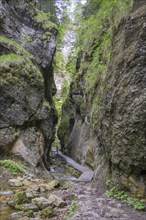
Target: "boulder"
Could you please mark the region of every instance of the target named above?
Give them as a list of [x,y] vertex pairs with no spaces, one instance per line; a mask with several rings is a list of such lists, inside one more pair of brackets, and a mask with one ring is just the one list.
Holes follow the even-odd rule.
[[52,181],[46,184],[39,184],[39,188],[40,192],[50,191],[60,186],[60,183],[58,181],[54,180],[52,180]]
[[32,204],[36,205],[36,207],[37,205],[39,209],[43,209],[47,207],[52,205],[51,201],[50,201],[47,199],[43,197],[38,197],[40,198],[36,198],[32,199]]
[[65,206],[65,202],[59,197],[54,194],[50,194],[48,197],[48,199],[50,203],[53,207],[57,207],[62,208]]
[[26,192],[26,197],[30,199],[31,199],[35,198],[39,196],[39,192],[40,192],[39,186],[32,186],[32,187],[27,189]]
[[16,179],[10,179],[8,182],[9,187],[10,186],[19,187],[23,186],[22,182]]

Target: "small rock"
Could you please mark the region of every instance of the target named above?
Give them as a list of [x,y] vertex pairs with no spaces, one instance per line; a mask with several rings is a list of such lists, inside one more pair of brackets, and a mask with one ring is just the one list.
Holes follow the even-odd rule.
[[23,208],[24,211],[30,211],[28,210],[38,211],[38,207],[36,205],[32,204],[23,204],[22,208]]
[[39,187],[40,192],[43,192],[48,191],[47,184],[40,184]]
[[29,218],[29,220],[42,220],[41,217],[36,217],[34,218]]
[[16,213],[12,213],[10,219],[14,220],[13,219],[15,220],[21,218],[23,214],[23,212],[14,212]]
[[31,181],[38,184],[41,183],[41,180],[36,178]]
[[26,196],[27,198],[32,199],[39,196],[39,187],[31,187],[33,188],[28,188],[26,191]]
[[29,176],[27,179],[28,181],[32,181],[32,177]]
[[49,195],[49,198],[48,199],[51,205],[61,208],[63,208],[65,206],[65,202],[59,197],[53,194]]
[[119,209],[114,208],[110,208],[110,210],[107,210],[104,217],[109,218],[120,218],[121,216],[122,213],[123,215],[123,211]]
[[10,179],[8,182],[9,186],[14,186],[19,187],[23,186],[22,182],[17,179]]
[[28,186],[32,185],[30,184],[32,183],[28,180],[26,179],[22,181],[23,185]]
[[51,202],[47,199],[43,197],[39,197],[41,198],[36,198],[32,199],[32,204],[38,205],[37,206],[41,209],[43,209],[49,206],[51,206]]
[[22,182],[23,180],[23,178],[19,176],[17,178],[18,181]]

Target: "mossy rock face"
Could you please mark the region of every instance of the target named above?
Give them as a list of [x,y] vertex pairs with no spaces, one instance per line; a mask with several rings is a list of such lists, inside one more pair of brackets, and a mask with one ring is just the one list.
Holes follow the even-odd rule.
[[70,124],[70,120],[69,116],[66,116],[62,117],[62,118],[57,134],[58,132],[58,136],[63,145],[66,143],[68,143],[69,136],[67,136],[68,131],[69,133]]
[[141,175],[141,176],[134,175],[130,175],[128,178],[124,175],[122,175],[120,179],[122,185],[129,189],[131,194],[135,197],[139,199],[144,198],[146,199],[145,189],[145,185],[146,177]]
[[[146,15],[146,6],[144,1],[135,1],[133,9],[129,17],[121,18],[130,5],[130,1],[115,1],[113,5],[113,1],[103,0],[96,5],[99,10],[95,10],[85,18],[83,28],[80,25],[81,33],[78,46],[83,45],[83,59],[77,74],[80,76],[75,79],[75,83],[72,83],[69,94],[69,102],[63,107],[62,118],[69,114],[72,108],[74,112],[73,120],[75,121],[73,128],[67,134],[69,142],[67,144],[75,153],[75,159],[81,162],[83,157],[87,158],[87,153],[79,155],[79,147],[83,146],[93,148],[92,151],[95,173],[94,178],[95,182],[102,184],[106,177],[111,175],[113,180],[116,179],[123,185],[135,196],[146,197],[146,192],[143,187],[146,183],[146,140],[145,136],[146,132],[145,126],[146,110],[146,91],[145,87],[146,83],[146,76],[145,71],[146,67],[145,58],[145,42],[146,30],[144,26],[143,19]],[[81,106],[79,94],[86,100],[84,108],[85,110],[85,117],[82,118],[78,107]],[[110,20],[111,13],[116,7],[117,13],[114,12],[114,21]],[[64,132],[64,127],[62,124],[62,132]],[[88,1],[89,7],[92,1]],[[62,142],[64,144],[65,137]]]
[[[42,164],[42,158],[47,163],[48,155],[54,136],[55,125],[57,121],[57,117],[52,102],[52,96],[55,90],[52,67],[52,62],[56,45],[55,38],[57,33],[56,26],[50,20],[50,15],[39,11],[35,7],[34,1],[25,0],[1,1],[1,12],[0,47],[0,94],[3,94],[0,98],[1,105],[0,112],[0,143],[1,151],[11,156],[13,154],[23,159],[34,167],[38,166],[44,168]],[[46,145],[48,149],[44,149]]]
[[53,22],[49,21],[50,13],[45,13],[41,11],[37,10],[37,14],[34,18],[34,19],[37,23],[41,24],[44,29],[49,31],[50,30],[51,31],[53,29],[57,29],[57,27]]
[[[12,2],[5,2],[5,4],[1,3],[3,4],[2,11],[2,15],[1,19],[3,24],[0,33],[2,35],[8,36],[14,40],[19,44],[21,45],[28,51],[33,55],[36,61],[41,67],[45,68],[51,64],[56,45],[55,41],[55,37],[57,33],[57,29],[56,25],[52,22],[50,20],[50,15],[49,13],[45,13],[36,9],[33,3],[29,1],[21,0],[19,2],[15,0]],[[15,42],[14,47],[18,46]],[[3,45],[4,43],[4,38],[3,40]],[[42,47],[43,49],[43,54],[42,51]],[[17,7],[13,6],[17,5]],[[14,52],[12,49],[12,53]],[[1,37],[0,40],[1,42]]]
[[6,83],[7,85],[10,84],[12,85],[15,84],[19,83],[20,85],[25,84],[25,82],[32,84],[32,86],[36,84],[40,84],[40,87],[43,87],[43,79],[42,75],[39,70],[30,60],[31,59],[15,54],[6,54],[8,55],[4,55],[0,56],[0,69],[1,75],[0,84],[3,85]]
[[[8,54],[0,56],[0,72],[1,76],[0,81],[0,88],[2,96],[1,99],[2,106],[5,106],[5,109],[2,110],[1,125],[5,124],[5,126],[18,125],[23,125],[25,121],[27,121],[32,114],[36,112],[42,100],[44,95],[43,86],[43,79],[42,75],[39,70],[29,59],[19,55],[13,54]],[[7,120],[4,119],[7,118]]]
[[[11,50],[11,48],[15,49],[16,53],[6,54],[0,56],[0,90],[2,95],[1,98],[1,109],[0,113],[1,117],[0,122],[0,145],[4,152],[10,154],[10,155],[15,153],[35,167],[40,159],[41,155],[39,155],[39,149],[41,145],[37,142],[42,139],[42,135],[39,130],[35,128],[36,121],[43,117],[48,117],[50,109],[48,106],[43,105],[44,95],[44,82],[43,77],[38,67],[31,60],[31,55],[29,58],[24,54],[30,54],[17,45],[13,47],[15,44],[15,42],[5,38],[5,46]],[[17,55],[21,52],[21,55]],[[28,129],[30,125],[31,129]],[[40,137],[38,139],[38,133]],[[25,124],[27,125],[25,129]],[[43,143],[43,139],[41,142]],[[28,135],[31,134],[31,136]]]
[[4,55],[6,50],[8,55],[10,53],[15,53],[15,54],[27,57],[32,58],[32,55],[26,50],[15,41],[9,38],[4,36],[0,36],[0,45],[3,49],[1,50],[1,54]]
[[71,103],[69,98],[68,97],[62,107],[62,114],[63,112],[61,119],[61,121],[59,127],[57,131],[57,135],[60,141],[61,145],[63,151],[69,151],[68,147],[67,147],[69,140],[70,134],[72,130],[74,123],[74,110],[75,110],[72,103]]

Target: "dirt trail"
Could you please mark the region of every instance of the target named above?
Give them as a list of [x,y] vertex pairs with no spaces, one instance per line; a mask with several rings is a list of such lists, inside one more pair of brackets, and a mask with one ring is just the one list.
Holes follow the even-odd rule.
[[[130,207],[125,203],[111,198],[109,198],[104,194],[100,195],[96,188],[92,187],[91,183],[71,182],[68,186],[66,190],[61,190],[62,197],[66,198],[71,194],[76,194],[76,198],[73,202],[79,205],[79,209],[70,217],[66,219],[70,220],[146,220],[146,212],[139,212],[134,209]],[[60,220],[62,220],[65,218],[60,218]],[[56,220],[55,218],[51,220]]]
[[[73,214],[71,217],[67,218],[69,220],[110,220],[108,219],[115,220],[146,220],[146,212],[143,212],[137,211],[133,208],[129,207],[126,203],[110,198],[107,197],[105,193],[101,194],[99,189],[94,187],[92,183],[91,182],[92,177],[91,179],[87,174],[88,171],[93,177],[93,171],[89,170],[89,169],[82,166],[70,158],[66,156],[59,151],[58,155],[65,159],[68,164],[72,166],[76,169],[83,173],[82,174],[77,180],[78,181],[71,181],[67,183],[67,187],[62,187],[65,188],[60,190],[56,193],[59,194],[65,200],[67,204],[70,204],[69,195],[74,194],[76,195],[76,199],[73,202],[79,205],[79,209],[75,212]],[[89,177],[88,181],[84,181],[83,176],[84,174],[87,178]],[[63,215],[58,219],[60,220],[64,220],[64,215]],[[55,217],[51,220],[58,220]],[[82,178],[82,182],[80,182],[80,178]]]

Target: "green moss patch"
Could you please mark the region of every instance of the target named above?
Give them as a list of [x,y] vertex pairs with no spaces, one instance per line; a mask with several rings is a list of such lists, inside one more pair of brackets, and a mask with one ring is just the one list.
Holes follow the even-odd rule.
[[4,36],[0,36],[0,45],[4,46],[6,48],[11,52],[9,53],[15,53],[22,56],[24,55],[25,57],[29,57],[29,58],[33,56],[26,50],[22,47],[16,42],[13,40],[11,40],[11,39]]
[[34,16],[34,20],[38,23],[40,23],[44,29],[53,30],[51,29],[56,28],[57,30],[57,25],[52,22],[48,19],[50,19],[50,13],[45,13],[41,11],[37,10],[37,14],[38,15]]
[[[42,75],[37,67],[37,66],[34,65],[30,59],[20,56],[16,54],[6,54],[8,55],[4,55],[0,56],[0,78],[0,84],[10,84],[12,85],[18,83],[20,84],[26,82],[24,81],[29,80],[29,82],[36,83],[38,80],[40,85],[43,84],[43,79]],[[21,79],[22,77],[22,81]]]

